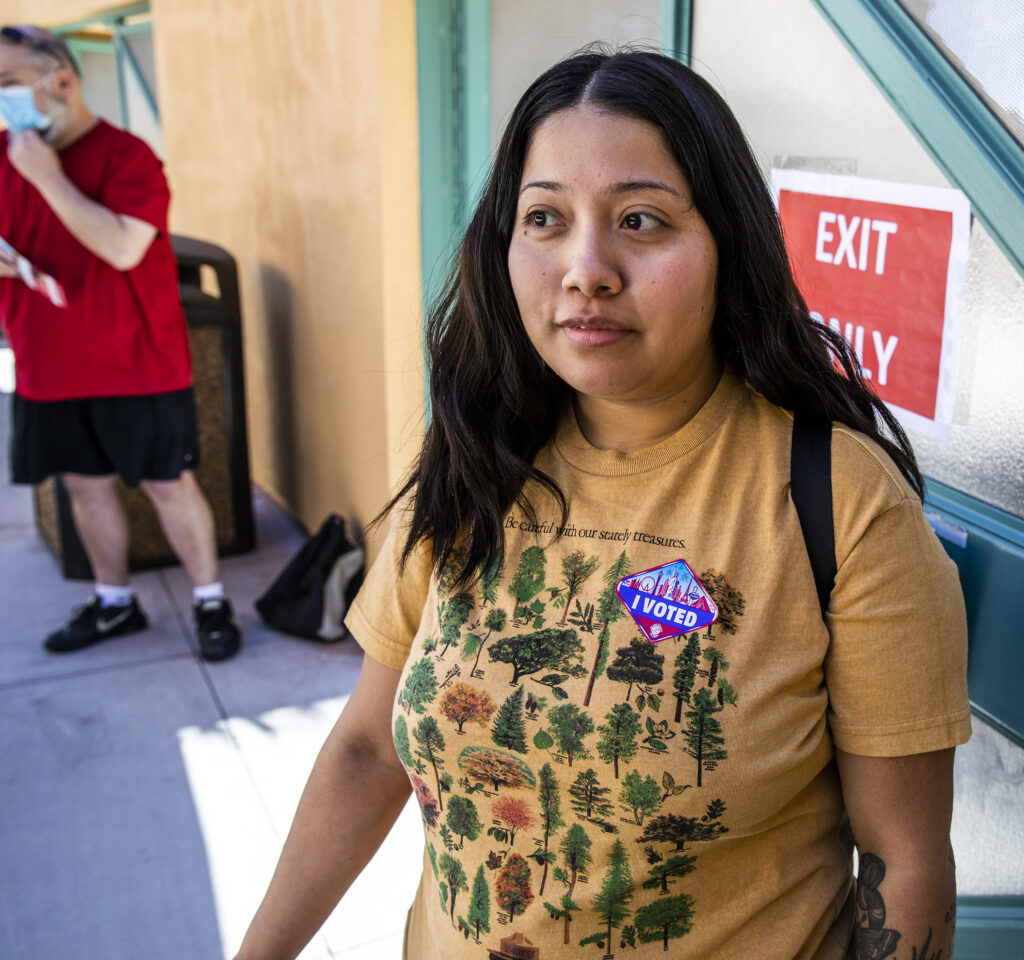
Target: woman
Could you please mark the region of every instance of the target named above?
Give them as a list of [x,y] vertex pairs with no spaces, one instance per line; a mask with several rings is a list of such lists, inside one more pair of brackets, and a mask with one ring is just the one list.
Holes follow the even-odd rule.
[[[812,322],[792,279],[771,199],[743,136],[725,104],[698,76],[674,61],[649,53],[585,54],[554,66],[530,87],[512,115],[448,293],[429,321],[433,418],[416,470],[392,507],[390,537],[347,622],[367,654],[359,684],[316,764],[272,884],[239,957],[294,957],[378,846],[413,786],[426,824],[424,874],[405,934],[409,958],[658,956],[803,958],[951,956],[955,883],[949,840],[953,747],[969,737],[963,609],[954,570],[923,519],[920,475],[904,433],[866,386],[845,342]],[[832,476],[837,572],[824,620],[789,488],[792,410],[833,420]],[[857,887],[851,869],[854,837],[861,857]]]

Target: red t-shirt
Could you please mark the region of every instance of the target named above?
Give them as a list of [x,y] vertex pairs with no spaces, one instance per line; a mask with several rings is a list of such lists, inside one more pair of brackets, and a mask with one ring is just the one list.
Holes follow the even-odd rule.
[[131,216],[154,226],[158,232],[140,263],[129,271],[118,271],[88,250],[68,231],[37,190],[14,169],[7,156],[7,132],[0,132],[0,236],[39,270],[54,277],[64,288],[68,307],[55,307],[46,296],[29,288],[19,279],[0,278],[0,317],[15,357],[17,391],[22,397],[36,401],[151,394],[188,388],[192,378],[186,325],[178,291],[176,264],[166,228],[170,195],[160,160],[140,138],[100,120],[90,131],[58,154],[66,175],[84,195],[116,213]]

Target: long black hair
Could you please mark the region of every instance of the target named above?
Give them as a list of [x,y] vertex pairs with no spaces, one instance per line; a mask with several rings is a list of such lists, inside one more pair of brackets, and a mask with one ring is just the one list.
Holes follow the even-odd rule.
[[503,518],[514,503],[533,515],[524,487],[532,479],[560,502],[564,522],[567,501],[555,482],[532,465],[535,455],[551,438],[570,389],[543,362],[524,331],[506,266],[522,173],[533,133],[547,117],[584,101],[609,111],[645,121],[657,128],[690,187],[693,201],[712,233],[718,252],[716,310],[711,333],[719,356],[771,403],[844,423],[879,442],[920,496],[924,486],[910,443],[896,420],[865,382],[853,351],[841,335],[813,321],[792,276],[773,200],[741,128],[725,102],[701,76],[674,60],[648,51],[602,52],[587,51],[556,64],[532,84],[514,109],[495,156],[487,184],[464,237],[452,275],[426,321],[432,418],[418,459],[406,483],[383,513],[412,491],[412,507],[404,557],[423,539],[429,540],[436,569],[452,564],[456,582],[467,582],[481,566],[502,562],[504,546]]

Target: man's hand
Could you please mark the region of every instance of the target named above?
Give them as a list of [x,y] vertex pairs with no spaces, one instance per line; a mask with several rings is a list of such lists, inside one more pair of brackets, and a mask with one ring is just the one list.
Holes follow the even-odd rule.
[[43,140],[35,130],[29,130],[24,132],[9,134],[8,156],[15,169],[28,181],[39,188],[65,177],[56,152]]
[[1,251],[0,252],[0,279],[5,278],[17,278],[19,275],[16,268],[14,259]]

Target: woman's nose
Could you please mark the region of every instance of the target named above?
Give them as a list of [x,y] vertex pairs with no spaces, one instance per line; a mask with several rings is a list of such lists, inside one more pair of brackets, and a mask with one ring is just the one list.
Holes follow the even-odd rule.
[[569,260],[562,282],[563,291],[578,292],[587,297],[609,296],[619,292],[622,288],[622,275],[609,242],[598,229],[581,229],[569,245]]

